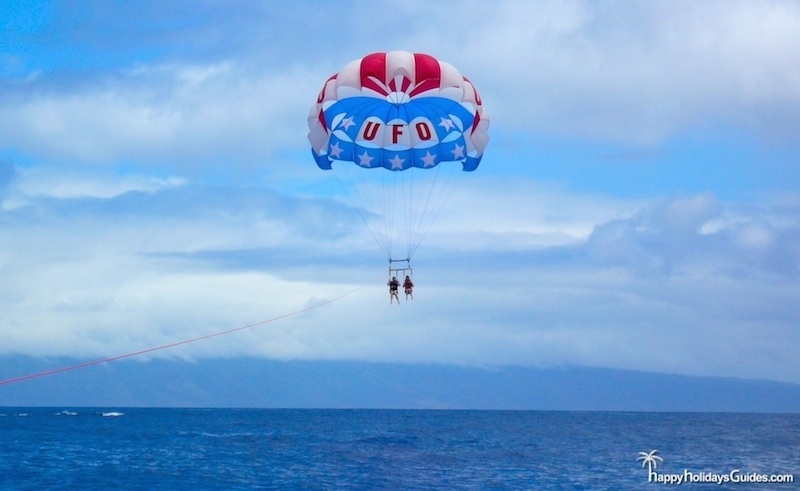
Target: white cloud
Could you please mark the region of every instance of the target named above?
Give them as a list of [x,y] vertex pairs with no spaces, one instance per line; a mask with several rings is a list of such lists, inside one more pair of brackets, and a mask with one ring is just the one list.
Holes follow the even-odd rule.
[[23,171],[24,177],[17,188],[20,195],[36,198],[46,197],[57,198],[112,198],[128,192],[135,191],[149,193],[172,187],[179,187],[187,184],[187,179],[178,177],[157,178],[140,175],[120,176],[103,175],[98,168],[91,172],[77,172],[71,175],[69,171],[65,172],[50,168],[36,168]]
[[304,141],[306,113],[317,87],[301,70],[290,67],[271,73],[254,74],[244,67],[231,63],[211,65],[172,65],[140,66],[109,77],[93,80],[82,86],[42,91],[31,88],[23,98],[14,99],[0,106],[0,145],[13,148],[37,158],[72,163],[111,164],[134,161],[139,165],[179,164],[184,168],[263,165],[271,153],[282,148],[299,146]]
[[[447,46],[440,56],[453,58],[484,92],[484,99],[491,102],[493,122],[527,132],[578,136],[640,144],[656,144],[673,135],[723,123],[760,132],[764,138],[788,138],[800,125],[800,68],[785,62],[800,57],[800,8],[793,2],[672,2],[668,4],[632,2],[509,2],[473,5],[458,12],[463,25],[475,26],[478,34],[460,42],[439,30],[434,19],[419,30],[431,30],[432,46]],[[440,4],[437,11],[443,17],[450,4]]]
[[[30,197],[29,206],[2,212],[0,272],[6,280],[0,288],[0,343],[6,353],[105,357],[182,341],[293,312],[348,292],[368,281],[368,287],[330,305],[257,328],[147,356],[208,357],[250,355],[284,359],[350,359],[490,365],[497,364],[548,365],[581,364],[675,372],[800,380],[800,373],[791,360],[800,343],[795,327],[800,275],[799,223],[772,219],[774,205],[766,202],[758,214],[726,221],[736,207],[707,194],[652,202],[626,201],[546,189],[525,195],[526,183],[508,183],[493,194],[480,187],[464,186],[455,201],[464,221],[448,217],[429,237],[415,259],[416,299],[390,307],[384,285],[385,263],[353,213],[329,200],[292,198],[264,189],[165,187],[153,192],[89,198]],[[536,240],[540,222],[570,240],[554,243]],[[472,240],[466,244],[451,240],[460,233]],[[509,244],[498,244],[498,237],[510,238]]]

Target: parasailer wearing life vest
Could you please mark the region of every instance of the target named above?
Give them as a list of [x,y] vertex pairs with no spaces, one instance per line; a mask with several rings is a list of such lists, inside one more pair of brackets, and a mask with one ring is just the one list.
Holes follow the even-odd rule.
[[404,293],[405,291],[406,300],[410,299],[408,298],[410,297],[413,301],[413,289],[414,285],[412,281],[408,275],[407,275],[403,283]]
[[390,297],[390,304],[394,301],[392,300],[396,298],[399,306],[399,295],[398,297],[399,282],[394,275],[387,283],[389,287]]

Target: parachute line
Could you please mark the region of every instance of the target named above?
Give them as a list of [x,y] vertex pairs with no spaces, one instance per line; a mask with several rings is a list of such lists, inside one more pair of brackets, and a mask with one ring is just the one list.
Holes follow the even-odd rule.
[[[336,162],[330,172],[334,175],[341,190],[341,195],[356,212],[387,259],[413,256],[452,198],[465,173],[456,162],[446,162],[429,169],[409,169],[401,172],[382,169],[364,169],[349,162]],[[406,249],[400,253],[400,240]]]
[[[347,202],[357,213],[375,242],[388,258],[392,257],[386,238],[388,234],[384,220],[367,210],[364,206],[371,203],[379,203],[375,190],[371,189],[364,174],[348,168],[350,164],[341,161],[332,172]],[[380,212],[386,207],[381,206]]]
[[[446,208],[463,178],[463,171],[457,170],[451,176],[439,176],[440,168],[437,172],[428,190],[422,212],[419,219],[420,223],[416,226],[418,231],[415,235],[415,239],[409,244],[408,257],[412,257],[440,215]],[[445,181],[441,184],[436,184],[440,177]],[[441,188],[441,191],[434,193],[434,188]]]

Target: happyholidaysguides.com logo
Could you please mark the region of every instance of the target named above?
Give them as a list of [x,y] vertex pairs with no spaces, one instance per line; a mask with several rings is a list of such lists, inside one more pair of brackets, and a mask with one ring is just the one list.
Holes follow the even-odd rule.
[[706,472],[697,472],[687,469],[680,473],[665,473],[657,471],[658,465],[665,460],[657,454],[659,450],[652,450],[648,452],[640,452],[637,461],[642,461],[642,468],[647,467],[648,482],[673,485],[706,483],[711,484],[720,484],[741,483],[745,484],[760,483],[794,483],[794,474],[768,474],[753,472],[747,472],[740,469],[734,469],[726,473]]

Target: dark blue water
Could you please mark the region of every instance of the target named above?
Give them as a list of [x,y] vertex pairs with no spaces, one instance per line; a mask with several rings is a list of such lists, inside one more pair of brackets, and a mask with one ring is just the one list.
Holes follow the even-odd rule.
[[740,480],[794,474],[795,483],[682,484],[681,489],[800,489],[800,415],[669,413],[352,410],[174,409],[104,409],[0,408],[0,488],[5,489],[504,489],[558,489],[617,490],[665,487],[648,481],[648,471],[638,453],[658,450],[655,472],[662,476],[691,474],[698,480],[734,473]]

